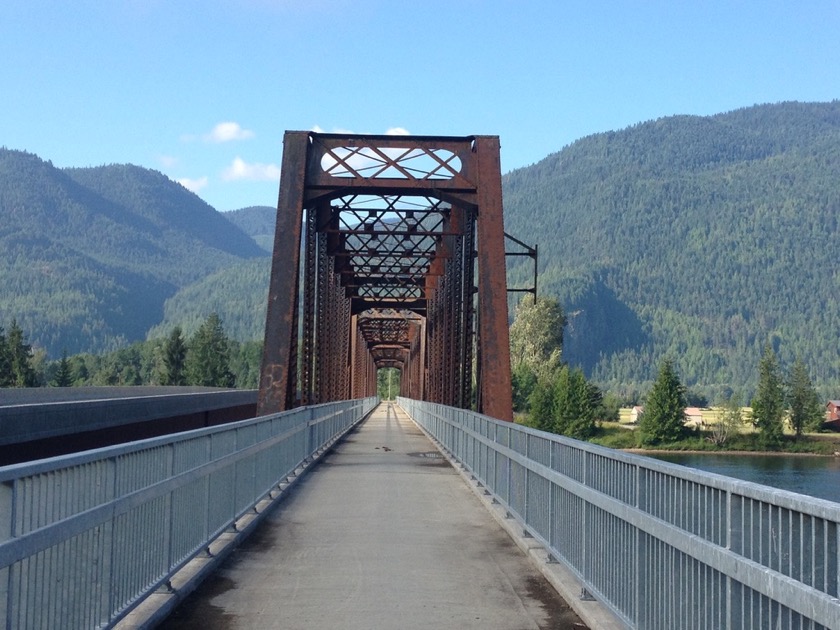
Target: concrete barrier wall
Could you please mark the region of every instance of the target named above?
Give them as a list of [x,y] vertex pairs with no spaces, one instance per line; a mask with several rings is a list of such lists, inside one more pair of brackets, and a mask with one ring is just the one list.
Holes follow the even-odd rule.
[[88,432],[105,430],[162,420],[171,420],[175,426],[174,430],[184,430],[236,420],[255,415],[257,391],[210,388],[174,388],[170,387],[104,388],[38,388],[27,390],[0,390],[0,446],[11,445]]

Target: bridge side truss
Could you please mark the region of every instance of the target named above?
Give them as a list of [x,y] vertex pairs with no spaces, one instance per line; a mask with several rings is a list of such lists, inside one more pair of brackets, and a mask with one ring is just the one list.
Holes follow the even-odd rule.
[[375,395],[377,368],[394,367],[401,370],[401,396],[477,410],[497,418],[512,419],[504,240],[498,138],[494,136],[453,137],[344,135],[289,131],[285,135],[258,410],[261,415],[298,406]]

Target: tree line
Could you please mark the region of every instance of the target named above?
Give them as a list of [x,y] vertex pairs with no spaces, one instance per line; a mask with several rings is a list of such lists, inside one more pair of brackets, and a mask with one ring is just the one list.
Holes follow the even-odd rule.
[[[690,431],[685,424],[685,409],[691,403],[688,388],[681,382],[674,360],[668,357],[661,361],[656,379],[641,401],[622,400],[613,393],[605,392],[587,379],[580,368],[572,367],[563,360],[563,329],[568,321],[557,299],[544,298],[534,301],[529,298],[519,303],[510,331],[514,409],[527,414],[528,423],[535,428],[585,440],[595,435],[599,421],[617,421],[621,404],[642,402],[644,406],[637,433],[639,445],[652,446],[674,443],[689,436]],[[824,419],[823,406],[804,362],[798,357],[786,374],[782,368],[776,352],[768,343],[758,366],[757,387],[751,402],[751,416],[745,417],[739,393],[733,393],[718,401],[720,417],[711,430],[709,439],[721,446],[747,422],[751,422],[758,431],[758,441],[766,449],[776,449],[783,443],[785,423],[789,424],[797,439],[806,431],[820,430]]]
[[240,343],[230,339],[225,332],[221,318],[214,312],[208,316],[192,336],[186,337],[180,327],[175,326],[167,337],[138,342],[112,352],[96,355],[85,353],[68,356],[65,351],[59,360],[49,361],[44,350],[34,350],[16,320],[12,321],[7,333],[0,327],[0,387],[37,387],[172,385],[188,385],[253,389],[258,387],[262,348],[262,341]]

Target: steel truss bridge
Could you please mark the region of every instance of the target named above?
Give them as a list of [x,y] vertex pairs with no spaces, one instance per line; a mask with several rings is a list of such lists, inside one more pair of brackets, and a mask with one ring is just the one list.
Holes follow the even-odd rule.
[[285,136],[258,412],[273,413],[298,406],[375,395],[377,368],[394,367],[401,371],[401,395],[480,411],[497,418],[512,420],[504,235],[498,137],[492,136],[451,137],[343,135],[290,131]]
[[[375,409],[389,408],[372,445],[410,432],[393,428],[395,408],[422,428],[480,496],[504,512],[503,519],[542,549],[546,571],[563,571],[584,599],[596,599],[609,618],[590,627],[703,630],[769,628],[822,630],[840,627],[840,505],[710,474],[512,424],[505,267],[498,138],[483,136],[457,138],[366,136],[286,132],[257,417],[47,459],[0,467],[0,628],[153,627],[233,551],[314,464],[350,431],[375,431]],[[196,415],[234,412],[207,404],[136,400],[134,410],[163,406],[155,417],[193,422]],[[395,405],[381,405],[375,396],[377,368],[400,368],[402,396]],[[43,410],[18,404],[5,415],[25,435],[42,435],[45,429],[24,414],[45,415],[53,405],[42,402]],[[393,475],[394,462],[411,460],[408,452],[387,452],[376,447],[377,474]],[[138,419],[140,411],[109,428],[117,432]],[[269,591],[267,609],[287,604]],[[93,408],[88,400],[77,417],[90,419]],[[374,526],[386,526],[396,510],[388,510]],[[398,481],[433,478],[427,471]],[[461,543],[447,531],[449,545]]]

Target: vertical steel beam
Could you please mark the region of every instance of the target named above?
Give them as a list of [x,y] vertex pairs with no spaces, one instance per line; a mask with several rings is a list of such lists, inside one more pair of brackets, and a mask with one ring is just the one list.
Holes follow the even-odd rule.
[[478,207],[477,226],[478,274],[478,300],[481,352],[480,412],[495,418],[509,421],[513,420],[509,336],[507,302],[503,215],[499,138],[494,136],[476,136],[475,147]]
[[350,387],[350,398],[357,398],[362,396],[362,391],[359,385],[361,351],[360,344],[361,336],[358,329],[358,315],[351,315],[350,322],[350,348],[349,365]]
[[301,405],[311,405],[313,392],[313,385],[314,355],[316,339],[315,317],[316,311],[317,255],[317,213],[313,207],[306,210],[306,227],[304,257],[304,265],[303,318],[301,348]]
[[463,246],[465,261],[463,269],[462,294],[461,299],[464,309],[460,334],[462,338],[461,355],[462,374],[461,381],[461,408],[472,408],[473,349],[475,341],[475,315],[474,310],[475,292],[474,277],[475,257],[475,211],[469,210],[466,217]]
[[296,323],[298,304],[298,276],[300,242],[308,148],[308,133],[287,131],[285,135],[275,235],[266,319],[265,338],[257,411],[258,416],[282,411],[290,407],[289,399],[297,387],[296,349],[298,333]]

